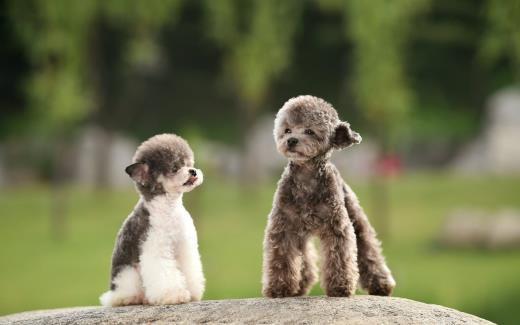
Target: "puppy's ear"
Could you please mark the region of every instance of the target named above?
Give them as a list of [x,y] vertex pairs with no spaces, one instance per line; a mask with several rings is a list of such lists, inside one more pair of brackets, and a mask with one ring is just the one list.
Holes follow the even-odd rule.
[[145,185],[148,179],[148,174],[149,168],[147,164],[145,163],[139,162],[131,165],[125,168],[125,172],[136,182],[142,185]]
[[354,144],[358,144],[363,140],[359,133],[356,132],[351,129],[349,123],[345,122],[340,122],[336,127],[332,136],[331,141],[332,147],[335,149],[341,149],[346,148]]

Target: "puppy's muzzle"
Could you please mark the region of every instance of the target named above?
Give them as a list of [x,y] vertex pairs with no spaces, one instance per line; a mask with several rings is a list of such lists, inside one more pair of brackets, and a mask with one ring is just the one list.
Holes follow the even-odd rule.
[[299,142],[297,138],[289,138],[287,141],[287,145],[289,149],[291,149],[295,147],[298,143]]
[[197,180],[198,179],[196,170],[192,169],[189,169],[188,173],[189,171],[190,176],[187,181],[182,185],[186,186],[190,186],[194,184]]

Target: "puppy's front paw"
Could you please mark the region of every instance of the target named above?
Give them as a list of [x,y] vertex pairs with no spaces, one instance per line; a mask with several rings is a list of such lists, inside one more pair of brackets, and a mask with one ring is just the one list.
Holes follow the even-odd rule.
[[298,295],[299,287],[294,286],[290,286],[284,283],[279,283],[281,284],[274,284],[270,285],[263,289],[263,294],[265,297],[272,298],[280,298],[297,296]]
[[190,301],[200,301],[202,300],[202,296],[204,291],[204,288],[197,288],[197,290],[193,290],[193,287],[190,291]]
[[327,288],[326,291],[327,296],[332,297],[350,297],[354,295],[355,293],[355,287],[347,286],[339,286],[335,287]]
[[370,286],[368,287],[368,291],[370,295],[386,296],[391,296],[392,292],[396,285],[395,281],[391,274],[386,274],[388,275],[378,277],[374,277],[370,282]]
[[147,298],[149,304],[154,305],[170,305],[186,303],[190,301],[191,295],[189,291],[185,289],[173,289],[167,291],[158,297],[156,298]]

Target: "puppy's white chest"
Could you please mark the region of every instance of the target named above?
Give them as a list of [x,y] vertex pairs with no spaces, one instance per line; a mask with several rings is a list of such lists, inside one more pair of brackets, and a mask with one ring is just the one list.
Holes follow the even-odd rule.
[[176,202],[167,202],[155,201],[147,206],[150,214],[149,218],[150,222],[150,227],[147,238],[147,241],[156,243],[154,246],[160,246],[164,249],[170,248],[174,248],[183,237],[183,235],[186,231],[187,225],[191,219],[188,213],[180,200]]

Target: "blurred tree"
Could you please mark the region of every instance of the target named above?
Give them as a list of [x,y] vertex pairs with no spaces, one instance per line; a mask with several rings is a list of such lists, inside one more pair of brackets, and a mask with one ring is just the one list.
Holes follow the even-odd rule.
[[234,81],[237,92],[245,103],[244,108],[248,115],[254,115],[264,100],[271,84],[287,67],[290,62],[293,45],[292,41],[300,19],[302,7],[301,2],[295,0],[283,1],[272,0],[243,2],[234,0],[214,1],[208,0],[206,4],[208,12],[208,18],[210,26],[209,33],[227,52],[224,64],[226,73],[228,73]]
[[[345,11],[347,36],[354,44],[355,83],[354,83],[356,99],[363,115],[368,123],[381,147],[381,156],[378,164],[383,167],[383,160],[389,159],[388,154],[395,149],[398,134],[413,104],[413,95],[405,76],[405,46],[409,40],[411,23],[418,12],[426,7],[428,0],[402,0],[392,1],[378,0],[374,1],[353,0],[345,2]],[[380,231],[382,236],[388,235],[389,211],[389,196],[385,170],[382,174],[376,174],[374,178],[374,213],[381,222]]]
[[396,137],[407,113],[413,105],[413,95],[405,77],[405,47],[409,39],[413,18],[428,5],[428,0],[401,0],[389,2],[384,0],[370,1],[354,0],[345,2],[346,27],[347,37],[354,43],[355,81],[354,85],[357,103],[385,152],[395,145]]
[[[472,136],[478,130],[479,120],[483,110],[483,103],[488,95],[490,76],[486,76],[476,57],[481,40],[481,34],[485,27],[485,21],[482,16],[484,1],[465,0],[461,1],[438,0],[431,2],[428,9],[421,12],[414,20],[410,43],[407,49],[406,61],[410,84],[415,95],[416,110],[412,111],[406,124],[408,127],[406,145],[410,148],[408,156],[414,156],[415,163],[428,160],[431,165],[445,164],[458,146]],[[438,149],[440,144],[445,148],[440,153]],[[422,152],[419,156],[415,150]]]
[[[28,59],[29,67],[3,70],[3,77],[17,87],[21,80],[25,80],[26,99],[22,101],[7,101],[0,114],[4,135],[23,124],[29,129],[56,139],[67,140],[80,122],[91,121],[111,131],[120,130],[141,138],[157,132],[198,128],[201,135],[222,141],[241,142],[259,112],[268,109],[272,111],[288,97],[303,93],[312,93],[326,98],[348,113],[348,119],[363,116],[360,127],[365,134],[374,134],[387,151],[396,149],[396,140],[402,131],[413,125],[408,138],[424,146],[424,141],[450,141],[470,135],[477,129],[483,101],[490,92],[512,81],[511,64],[518,61],[517,0],[504,4],[496,0],[377,1],[368,3],[357,0],[274,1],[236,0],[207,1],[155,0],[151,1],[121,0],[81,2],[77,0],[0,0],[7,9],[1,16],[6,44],[23,45],[21,56]],[[12,105],[29,107],[33,124],[15,121],[25,118]],[[481,58],[492,68],[481,72],[476,55],[481,47]],[[4,61],[9,62],[14,52],[3,51]],[[6,88],[3,92],[12,99],[19,95]],[[100,182],[107,179],[99,174]]]
[[85,65],[85,37],[88,31],[95,5],[92,1],[80,2],[61,0],[52,1],[10,1],[10,17],[22,41],[33,69],[32,76],[25,85],[31,117],[30,121],[35,131],[52,137],[54,141],[53,184],[53,202],[51,214],[51,230],[56,239],[63,237],[65,232],[66,198],[62,185],[67,172],[67,167],[65,159],[68,145],[69,133],[76,122],[87,115],[89,108],[88,102],[89,90],[83,78]]
[[12,21],[24,45],[33,69],[33,74],[27,84],[27,95],[29,99],[29,105],[36,116],[33,120],[37,122],[38,129],[53,133],[70,127],[74,121],[86,116],[88,109],[88,91],[83,79],[85,64],[85,39],[95,6],[94,1],[82,2],[54,0],[52,1],[10,1],[10,8]]
[[[218,1],[207,0],[205,3],[210,34],[225,51],[224,66],[225,73],[229,75],[239,100],[239,108],[240,124],[242,131],[240,135],[243,144],[246,133],[251,127],[255,118],[265,102],[266,97],[273,83],[288,66],[291,60],[294,35],[300,21],[303,3],[297,0],[277,1],[279,0],[247,1],[228,0]],[[247,161],[243,167],[243,172],[251,177],[252,166]]]
[[129,34],[128,51],[119,51],[118,60],[129,64],[129,66],[151,64],[156,56],[157,47],[153,41],[156,33],[163,25],[173,20],[181,4],[180,0],[127,1],[123,0],[101,1],[33,0],[31,1],[10,1],[10,10],[11,20],[28,53],[33,70],[32,76],[27,83],[27,95],[30,100],[29,105],[35,115],[34,121],[39,130],[51,134],[59,133],[67,130],[94,112],[103,110],[103,98],[108,96],[103,89],[108,85],[102,81],[109,77],[103,74],[102,69],[111,68],[100,62],[108,55],[103,55],[101,46],[107,46],[99,41],[102,33],[106,32],[106,28],[98,27],[109,21],[114,27],[124,30]]
[[489,26],[486,30],[483,41],[481,52],[481,58],[488,64],[495,63],[501,59],[505,59],[509,60],[511,69],[514,73],[513,80],[518,83],[520,82],[520,1],[516,0],[506,1],[488,0],[486,8],[486,16]]
[[27,59],[17,36],[7,16],[7,9],[8,5],[7,0],[0,0],[0,45],[0,70],[2,73],[0,80],[0,139],[4,139],[10,135],[16,133],[22,126],[21,116],[26,112],[25,99],[24,94],[20,86],[23,76],[27,74],[29,69]]

